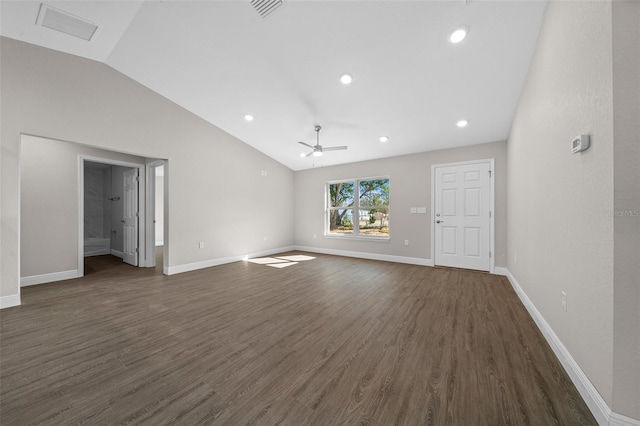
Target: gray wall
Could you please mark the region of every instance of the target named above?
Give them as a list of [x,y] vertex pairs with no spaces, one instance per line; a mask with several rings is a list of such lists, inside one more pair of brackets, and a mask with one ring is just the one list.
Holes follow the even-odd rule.
[[108,199],[111,195],[111,167],[96,163],[86,162],[84,170],[84,239],[93,238],[109,238],[112,225],[111,214],[111,205]]
[[[287,168],[219,129],[103,64],[5,38],[0,38],[1,101],[1,165],[0,296],[19,295],[19,198],[20,133],[32,134],[150,158],[168,158],[168,198],[169,240],[168,265],[175,266],[293,245],[293,172]],[[46,273],[64,270],[66,263],[73,263],[75,251],[46,250],[40,264],[25,264],[24,274]],[[56,232],[77,238],[77,226],[72,217],[62,217],[52,210],[50,216],[56,216]],[[30,248],[23,247],[23,255],[30,258]],[[198,241],[205,241],[205,249],[198,249]],[[261,170],[268,170],[268,176],[261,176]],[[71,166],[77,174],[77,163]]]
[[[638,53],[637,6],[614,3],[616,8],[635,9],[635,33],[623,32],[635,40],[615,54],[619,59],[613,63],[612,50],[619,28],[613,24],[611,2],[573,2],[553,1],[548,4],[544,20],[508,142],[508,269],[610,407],[624,415],[640,418],[638,362],[638,337],[640,333],[638,318],[638,218],[624,218],[619,226],[629,233],[628,241],[614,246],[614,211],[618,206],[638,209],[638,78],[637,57]],[[583,132],[591,135],[592,148],[580,154],[570,154],[570,140]],[[624,102],[614,98],[614,69],[616,86],[619,81],[618,72],[625,74],[623,85],[628,97]],[[614,337],[620,330],[624,339],[632,337],[625,348]],[[561,291],[567,292],[567,312],[562,310]],[[626,119],[614,121],[614,113]],[[619,383],[626,374],[631,381]],[[617,217],[615,239],[619,238]],[[619,296],[632,298],[627,301],[618,300]],[[616,170],[614,179],[614,151]],[[635,70],[629,67],[635,61]]]
[[614,286],[613,405],[614,411],[640,419],[640,234],[640,1],[614,1],[613,6],[613,43],[614,157],[614,266]]
[[[78,181],[79,155],[83,155],[144,164],[144,158],[111,152],[78,144],[25,135],[21,139],[21,253],[20,276],[25,277],[74,270],[78,269]],[[112,225],[103,223],[110,229]],[[109,237],[108,230],[105,238]]]
[[[431,259],[431,166],[437,164],[491,158],[495,158],[495,249],[496,255],[495,266],[506,266],[507,239],[506,234],[507,223],[506,178],[507,174],[506,151],[506,142],[497,142],[461,148],[442,150],[329,167],[325,167],[295,172],[295,236],[296,244],[315,248],[407,257],[418,259]],[[325,181],[379,176],[390,176],[390,241],[370,241],[324,238],[324,193]],[[410,207],[427,207],[427,214],[410,214]],[[404,239],[409,239],[409,246],[404,245]]]

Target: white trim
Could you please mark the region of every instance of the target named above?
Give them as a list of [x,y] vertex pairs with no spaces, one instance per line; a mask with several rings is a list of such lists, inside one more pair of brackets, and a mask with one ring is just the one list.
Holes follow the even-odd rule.
[[[147,187],[146,208],[146,258],[144,264],[147,267],[155,267],[155,247],[158,245],[156,240],[155,229],[155,214],[156,174],[156,168],[160,166],[165,166],[165,160],[160,159],[158,160],[149,160],[146,165],[146,172],[147,176],[146,183]],[[166,257],[163,255],[163,264]],[[164,192],[164,185],[163,187],[163,194]]]
[[20,294],[19,293],[0,297],[0,309],[10,308],[15,306],[19,306],[21,303]]
[[347,234],[325,234],[324,237],[329,239],[348,240],[373,241],[371,242],[382,242],[387,243],[391,241],[389,236],[384,237],[382,236],[370,236]]
[[640,420],[635,419],[613,412],[612,411],[609,421],[609,426],[640,426]]
[[114,250],[116,249],[111,249],[110,252],[111,255],[121,258],[125,257],[124,256],[122,251]]
[[71,279],[77,278],[82,276],[78,270],[69,270],[65,271],[29,276],[25,277],[21,277],[20,282],[20,286],[22,287],[47,283]]
[[544,336],[566,371],[595,418],[600,425],[613,425],[618,423],[609,423],[612,416],[611,410],[581,368],[561,341],[526,294],[513,275],[507,269],[507,277],[516,293]]
[[490,185],[491,185],[490,196],[490,207],[491,211],[490,222],[490,229],[489,233],[490,237],[490,250],[491,254],[490,259],[490,273],[495,273],[495,202],[495,158],[484,159],[438,164],[432,164],[431,169],[431,251],[433,259],[433,263],[435,266],[435,230],[434,226],[435,218],[435,203],[436,199],[435,186],[436,185],[435,172],[436,168],[445,167],[489,163],[491,176]]
[[424,266],[433,266],[433,261],[429,259],[408,257],[382,254],[350,251],[330,249],[320,248],[308,246],[294,246],[294,250],[341,256],[359,258],[373,260],[387,261],[391,262],[409,264]]
[[507,276],[508,272],[507,268],[503,267],[498,267],[496,266],[493,273],[496,275],[505,276]]
[[206,268],[244,260],[249,258],[265,256],[294,250],[294,246],[289,246],[287,247],[275,248],[273,249],[247,254],[231,256],[186,264],[174,266],[164,266],[163,270],[165,275],[172,275]]
[[154,221],[155,211],[155,169],[154,162],[147,162],[145,170],[146,176],[146,186],[147,196],[145,200],[146,206],[146,219],[145,223],[146,227],[145,232],[146,256],[142,264],[146,267],[155,267],[155,257],[154,253],[155,247],[155,225]]

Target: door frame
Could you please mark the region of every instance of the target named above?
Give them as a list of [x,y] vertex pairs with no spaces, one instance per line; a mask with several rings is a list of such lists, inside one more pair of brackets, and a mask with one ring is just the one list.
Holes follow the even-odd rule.
[[168,262],[167,264],[168,250],[168,238],[167,209],[168,205],[167,200],[167,189],[168,161],[160,159],[158,160],[151,160],[146,163],[146,189],[149,196],[146,199],[146,252],[147,254],[145,263],[147,267],[155,267],[155,215],[156,168],[160,166],[164,166],[163,192],[163,253],[163,273],[167,275]]
[[495,274],[495,202],[495,158],[489,158],[487,159],[473,160],[458,162],[436,164],[432,164],[431,169],[431,249],[433,266],[436,266],[435,235],[435,227],[436,181],[436,169],[444,167],[469,165],[485,163],[489,164],[491,176],[490,181],[490,224],[489,237],[490,263],[490,268],[489,272]]
[[84,277],[84,175],[85,161],[94,162],[104,164],[134,168],[138,169],[139,182],[138,199],[139,212],[138,235],[138,267],[142,267],[146,266],[147,258],[144,241],[146,236],[145,216],[146,182],[145,164],[134,163],[93,156],[83,155],[78,155],[78,257],[78,277]]

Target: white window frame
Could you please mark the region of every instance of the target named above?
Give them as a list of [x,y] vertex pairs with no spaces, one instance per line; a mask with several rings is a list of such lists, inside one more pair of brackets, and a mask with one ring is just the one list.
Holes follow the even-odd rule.
[[[360,210],[369,210],[372,208],[386,208],[388,217],[390,218],[391,206],[391,192],[389,192],[389,203],[385,206],[367,206],[363,207],[359,205],[360,201],[359,186],[360,182],[374,180],[381,180],[385,179],[389,181],[389,188],[391,188],[391,180],[389,176],[376,176],[374,177],[343,179],[329,181],[325,182],[325,192],[324,197],[325,201],[324,218],[324,236],[328,238],[347,239],[359,239],[373,241],[381,241],[385,242],[390,240],[391,234],[390,220],[388,223],[389,233],[386,235],[364,235],[360,234],[359,214]],[[332,207],[330,203],[330,185],[340,183],[345,183],[348,182],[354,182],[354,206],[345,208],[336,207]],[[330,226],[330,210],[344,210],[353,210],[353,234],[347,234],[331,233]]]

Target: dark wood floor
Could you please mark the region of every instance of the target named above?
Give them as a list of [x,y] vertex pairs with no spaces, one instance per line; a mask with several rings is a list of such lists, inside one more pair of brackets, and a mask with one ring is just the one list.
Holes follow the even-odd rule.
[[318,255],[316,259],[280,269],[245,261],[168,277],[156,270],[131,267],[108,255],[88,259],[86,278],[22,288],[22,306],[0,311],[0,425],[134,424],[155,425],[245,424],[328,425],[596,425],[593,417],[505,278],[482,273]]

